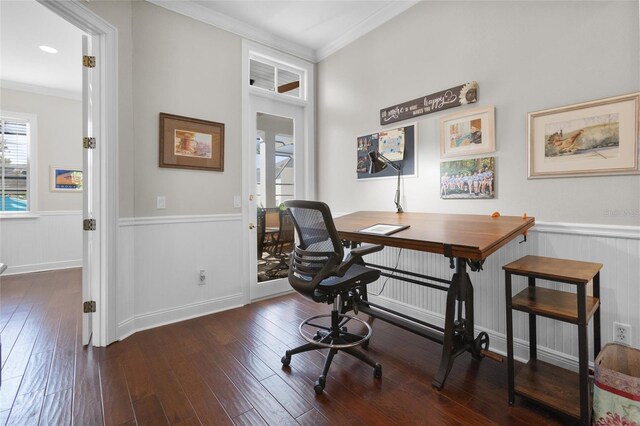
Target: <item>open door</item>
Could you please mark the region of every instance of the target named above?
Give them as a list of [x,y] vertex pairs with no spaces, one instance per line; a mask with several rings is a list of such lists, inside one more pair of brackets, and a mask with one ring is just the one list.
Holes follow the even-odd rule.
[[83,304],[82,341],[83,345],[89,345],[92,337],[93,325],[92,316],[96,309],[95,296],[92,290],[99,281],[99,245],[97,227],[99,226],[97,204],[97,179],[99,175],[99,163],[97,159],[97,142],[94,125],[97,121],[97,107],[93,101],[95,99],[93,91],[97,88],[98,72],[95,66],[95,58],[92,54],[91,47],[93,39],[85,35],[83,39],[83,56],[82,60],[83,70],[83,220],[83,257],[82,288]]

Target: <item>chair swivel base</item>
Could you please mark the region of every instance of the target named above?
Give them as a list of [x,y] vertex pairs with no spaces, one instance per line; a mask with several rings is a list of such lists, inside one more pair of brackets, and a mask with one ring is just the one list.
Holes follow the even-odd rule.
[[[333,358],[338,351],[342,351],[355,357],[371,366],[374,370],[373,374],[374,378],[382,378],[382,366],[354,347],[369,341],[372,333],[370,325],[361,319],[332,311],[331,314],[313,316],[302,322],[299,327],[300,334],[308,343],[294,349],[286,351],[281,360],[284,367],[289,366],[292,355],[312,350],[327,348],[329,351],[326,357],[322,373],[313,387],[317,395],[322,394],[325,387],[327,374]],[[353,320],[362,323],[367,329],[365,334],[348,333],[345,323]],[[312,322],[322,318],[331,318],[332,326],[328,327]],[[314,328],[316,333],[309,333],[308,328]]]

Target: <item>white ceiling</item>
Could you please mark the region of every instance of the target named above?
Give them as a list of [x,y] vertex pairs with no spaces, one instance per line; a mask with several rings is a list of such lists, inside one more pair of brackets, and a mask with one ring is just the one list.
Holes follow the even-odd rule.
[[[316,63],[417,3],[417,1],[392,0],[378,1],[356,0],[328,1],[311,0],[299,1],[248,1],[146,0],[152,3],[205,22]],[[81,37],[84,33],[34,0],[0,0],[0,78],[2,87],[45,92],[58,95],[79,98],[81,93]],[[47,45],[58,49],[58,54],[49,54],[38,49],[39,45]]]
[[[84,33],[34,0],[11,1],[0,0],[0,78],[2,87],[36,91],[40,88],[46,88],[50,94],[79,98],[81,94],[82,80],[82,37]],[[39,49],[40,44],[57,48],[58,54],[46,53]]]

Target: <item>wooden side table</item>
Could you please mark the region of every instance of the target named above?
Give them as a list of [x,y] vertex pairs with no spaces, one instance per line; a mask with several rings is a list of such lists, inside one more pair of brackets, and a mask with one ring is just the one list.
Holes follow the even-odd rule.
[[[516,394],[532,400],[575,418],[579,419],[582,424],[590,425],[591,409],[591,399],[588,381],[589,370],[588,363],[588,322],[593,316],[594,326],[594,358],[600,352],[601,346],[600,323],[600,278],[599,274],[602,264],[535,256],[526,256],[503,267],[505,271],[506,290],[509,405],[513,405]],[[578,328],[579,360],[579,369],[577,373],[546,363],[537,359],[536,315],[576,324]],[[513,310],[523,311],[529,314],[529,361],[516,378],[514,374],[513,341]],[[574,293],[536,287],[536,278],[575,285],[578,292]],[[528,287],[516,295],[512,297],[512,275],[528,276]],[[593,281],[593,296],[587,296],[586,288],[589,281]]]

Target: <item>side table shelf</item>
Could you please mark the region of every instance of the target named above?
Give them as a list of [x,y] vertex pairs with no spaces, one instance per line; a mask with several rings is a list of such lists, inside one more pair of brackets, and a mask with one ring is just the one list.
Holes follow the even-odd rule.
[[[579,419],[582,424],[590,424],[592,402],[588,381],[588,345],[587,328],[589,320],[593,317],[594,325],[594,358],[599,353],[601,344],[600,331],[600,289],[599,274],[602,264],[533,256],[526,256],[503,267],[505,271],[507,318],[507,338],[509,393],[509,405],[514,403],[516,394],[529,399],[572,417]],[[537,342],[536,319],[538,315],[560,321],[576,324],[578,329],[579,357],[579,371],[576,373],[537,359]],[[514,371],[513,330],[513,309],[529,314],[529,361],[515,378]],[[558,290],[536,287],[536,279],[543,279],[575,285],[577,292],[573,293]],[[528,286],[512,298],[512,275],[524,276],[528,277]],[[586,296],[586,285],[593,281],[593,296]]]

